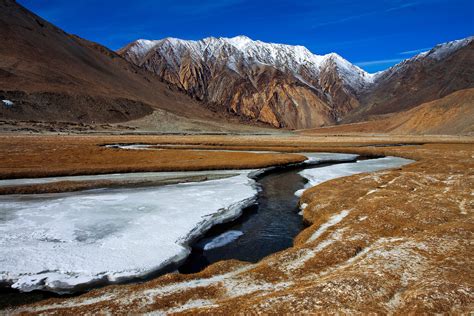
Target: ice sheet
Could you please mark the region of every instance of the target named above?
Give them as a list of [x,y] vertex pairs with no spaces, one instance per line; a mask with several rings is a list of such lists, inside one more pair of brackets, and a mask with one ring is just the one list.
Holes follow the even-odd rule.
[[183,260],[189,253],[187,243],[214,224],[239,216],[242,208],[254,202],[257,192],[254,180],[248,178],[246,172],[233,177],[196,183],[179,184],[149,189],[91,191],[72,194],[54,194],[23,197],[19,196],[1,197],[0,202],[0,281],[13,283],[13,287],[25,291],[40,289],[60,292],[75,290],[78,286],[103,280],[113,282],[147,274],[162,267],[168,263]]
[[[109,189],[62,194],[16,195],[0,197],[0,281],[7,283],[23,291],[38,289],[60,292],[75,291],[84,285],[99,282],[116,282],[149,274],[173,262],[181,262],[189,253],[188,244],[212,226],[239,216],[243,208],[255,202],[257,191],[256,182],[249,177],[256,171],[241,171],[231,170],[232,177],[195,183],[186,183],[152,188],[118,189]],[[322,168],[305,170],[300,174],[309,179],[310,186],[341,176],[396,167],[412,161],[400,158],[388,157],[379,159],[340,164]],[[130,174],[33,179],[43,181],[58,181],[68,178],[72,180],[90,180],[98,177],[115,178],[131,177],[170,176],[178,173],[137,173]],[[355,155],[321,153],[311,154],[304,153],[308,158],[307,163],[312,163],[342,159],[355,159]],[[234,234],[221,239],[226,242],[238,236]],[[216,239],[214,246],[220,243]]]
[[337,178],[366,172],[370,172],[399,167],[413,162],[413,160],[389,156],[383,158],[364,160],[360,160],[355,163],[345,163],[332,165],[325,167],[302,170],[299,174],[309,180],[304,189],[298,190],[295,194],[300,197],[306,188],[312,187],[329,180]]
[[333,153],[298,153],[305,156],[308,158],[305,162],[308,164],[318,164],[326,162],[351,162],[356,160],[359,156],[360,155],[355,154]]
[[[117,181],[128,180],[162,180],[181,177],[201,176],[210,175],[228,175],[237,174],[241,171],[229,170],[208,170],[206,171],[187,171],[165,172],[146,172],[124,173],[93,175],[69,176],[48,177],[40,178],[30,178],[10,179],[0,180],[0,187],[7,186],[24,185],[37,184],[52,183],[62,181],[82,181],[105,180],[113,180]],[[243,169],[242,172],[246,172]]]

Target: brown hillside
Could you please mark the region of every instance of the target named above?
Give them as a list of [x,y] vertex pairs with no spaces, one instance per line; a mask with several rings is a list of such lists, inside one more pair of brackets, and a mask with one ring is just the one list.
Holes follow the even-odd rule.
[[445,43],[434,48],[425,56],[416,56],[401,63],[385,71],[376,81],[375,85],[360,98],[361,106],[346,116],[342,122],[347,123],[366,121],[370,116],[387,114],[405,111],[424,103],[442,98],[456,91],[474,87],[474,42],[471,37],[463,40],[470,43],[442,57],[431,57],[451,43]]
[[179,115],[212,119],[215,115],[199,106],[189,98],[176,91],[172,91],[167,84],[160,82],[157,77],[129,63],[114,52],[98,44],[90,42],[73,35],[68,34],[11,0],[0,0],[0,78],[0,99],[7,99],[13,101],[14,105],[10,107],[1,105],[0,118],[18,120],[88,122],[119,122],[138,118],[152,113],[155,108],[163,109]]
[[402,134],[470,134],[474,133],[474,88],[457,91],[437,100],[425,103],[410,110],[394,114],[391,116],[373,116],[371,121],[350,124],[346,124],[324,128],[308,130],[302,132],[311,134],[316,133],[373,133],[377,132],[381,133]]

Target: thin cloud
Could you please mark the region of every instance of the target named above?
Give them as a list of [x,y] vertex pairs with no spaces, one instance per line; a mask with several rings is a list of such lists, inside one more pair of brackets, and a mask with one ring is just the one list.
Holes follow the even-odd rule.
[[415,54],[430,50],[430,48],[428,47],[426,48],[422,48],[413,50],[405,51],[398,53],[401,55],[408,55]]
[[385,11],[385,12],[389,12],[399,10],[406,8],[412,7],[419,4],[419,2],[409,2],[411,3],[406,3],[399,6],[393,7],[386,10]]
[[383,13],[384,13],[401,10],[408,8],[413,7],[419,4],[421,2],[416,1],[416,2],[405,3],[400,5],[383,10],[379,10],[371,11],[343,18],[317,24],[312,27],[315,28],[330,25],[339,24],[369,16],[377,15]]
[[404,60],[403,58],[396,58],[394,59],[388,59],[374,60],[370,61],[356,62],[355,64],[360,67],[367,66],[375,66],[391,64],[400,62]]

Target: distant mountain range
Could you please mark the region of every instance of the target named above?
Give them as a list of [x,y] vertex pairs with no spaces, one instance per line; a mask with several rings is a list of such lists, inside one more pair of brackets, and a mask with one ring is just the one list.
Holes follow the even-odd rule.
[[254,41],[243,35],[232,38],[206,38],[197,42],[170,38],[159,40],[138,40],[117,51],[121,56],[138,66],[152,72],[181,89],[198,100],[212,104],[218,109],[268,123],[274,126],[298,129],[366,119],[368,115],[385,114],[407,109],[425,102],[442,97],[452,92],[474,86],[473,37],[438,45],[431,50],[418,55],[382,72],[369,74],[336,54],[316,55],[304,47]]
[[236,113],[250,119],[263,121],[276,127],[305,128],[336,123],[352,110],[359,107],[359,95],[373,83],[374,76],[366,72],[334,53],[322,56],[312,54],[306,47],[266,43],[252,40],[244,36],[231,38],[208,38],[198,41],[188,41],[171,38],[155,41],[137,40],[117,52],[136,65],[153,72],[165,80],[176,85],[198,100],[212,104],[215,108]]
[[[159,40],[138,40],[115,52],[97,44],[67,33],[32,13],[12,0],[1,0],[0,8],[0,99],[7,101],[0,104],[0,119],[26,121],[93,123],[110,123],[144,119],[154,128],[172,131],[186,123],[191,130],[199,130],[202,124],[220,125],[226,122],[256,124],[293,129],[301,129],[383,119],[396,114],[399,116],[430,101],[441,100],[450,94],[450,107],[469,109],[473,107],[470,87],[474,89],[474,37],[441,44],[382,72],[370,74],[336,54],[316,55],[304,47],[260,42],[241,35],[231,38],[206,38],[197,42],[170,38]],[[463,119],[456,131],[468,131],[474,118]],[[463,89],[469,92],[452,94]]]

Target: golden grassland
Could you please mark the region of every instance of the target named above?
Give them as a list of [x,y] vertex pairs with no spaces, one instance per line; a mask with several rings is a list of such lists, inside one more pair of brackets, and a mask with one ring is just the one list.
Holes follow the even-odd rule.
[[21,136],[19,137],[0,137],[0,178],[17,178],[113,173],[124,172],[175,171],[258,168],[304,161],[305,157],[298,155],[257,154],[253,153],[193,151],[176,149],[152,151],[119,150],[112,148],[107,148],[100,145],[122,142],[141,142],[145,140],[153,143],[155,138],[117,137],[46,136],[42,137],[32,136]]
[[[0,136],[0,179],[30,177],[36,177],[110,173],[123,172],[201,170],[258,168],[304,161],[304,157],[293,155],[259,154],[244,152],[214,152],[167,148],[159,151],[138,151],[120,150],[100,146],[105,144],[128,143],[183,145],[190,145],[196,149],[273,150],[285,152],[312,150],[344,151],[344,146],[353,152],[353,148],[360,152],[364,146],[376,144],[433,142],[433,138],[418,136],[409,137],[403,136],[376,136],[372,137],[360,136],[343,137],[331,136],[308,137],[296,136],[219,136],[211,135],[189,136],[65,136]],[[474,138],[462,137],[443,136],[434,138],[437,143],[471,142]]]
[[[309,226],[298,235],[291,248],[271,255],[255,264],[233,261],[224,261],[212,265],[200,273],[188,275],[169,274],[141,284],[108,286],[74,298],[48,300],[18,308],[12,312],[25,313],[43,312],[57,314],[109,313],[118,314],[156,312],[190,314],[236,314],[259,313],[272,314],[315,313],[385,313],[404,314],[437,313],[470,313],[474,308],[474,215],[473,189],[474,185],[474,146],[472,138],[441,137],[321,137],[214,137],[202,137],[102,138],[87,141],[88,146],[112,142],[168,143],[227,148],[277,149],[287,151],[306,150],[357,153],[365,155],[392,155],[415,159],[414,163],[400,168],[351,176],[332,180],[305,191],[300,202],[308,204],[302,215]],[[410,146],[374,147],[372,144],[399,143],[426,143]],[[208,157],[216,152],[207,152]],[[52,137],[48,142],[56,143]]]

